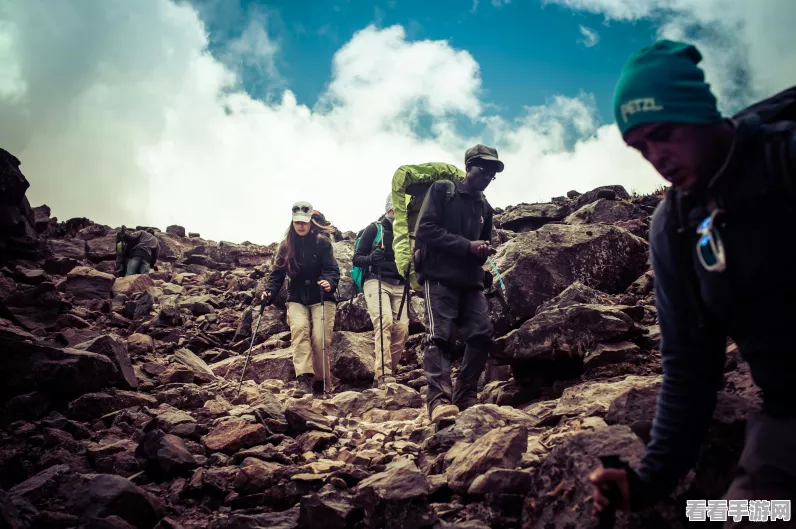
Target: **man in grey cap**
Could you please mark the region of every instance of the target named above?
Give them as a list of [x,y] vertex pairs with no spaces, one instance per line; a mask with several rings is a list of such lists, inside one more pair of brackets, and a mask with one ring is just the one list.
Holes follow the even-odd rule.
[[[428,382],[427,404],[430,418],[434,423],[453,417],[476,403],[478,380],[487,360],[492,341],[493,327],[490,320],[484,290],[491,282],[491,275],[482,268],[488,257],[496,252],[490,245],[493,211],[483,193],[488,186],[505,167],[499,159],[496,149],[479,144],[465,152],[466,175],[462,181],[456,178],[452,181],[440,180],[431,185],[424,199],[416,229],[416,246],[419,250],[417,268],[418,280],[424,287],[429,326],[425,341],[423,365]],[[454,324],[458,325],[466,346],[455,388],[451,389],[451,362],[450,340]]]

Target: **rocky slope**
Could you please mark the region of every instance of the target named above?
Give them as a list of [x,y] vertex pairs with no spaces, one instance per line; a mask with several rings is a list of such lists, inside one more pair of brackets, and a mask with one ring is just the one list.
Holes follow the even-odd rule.
[[[660,196],[631,197],[618,185],[558,198],[546,204],[521,204],[498,212],[493,240],[506,291],[496,281],[488,297],[498,339],[481,383],[480,404],[462,413],[452,426],[436,431],[426,417],[420,339],[425,315],[422,298],[411,299],[411,332],[396,384],[369,390],[373,377],[372,329],[362,296],[351,299],[352,233],[338,234],[334,247],[343,275],[331,353],[336,389],[330,400],[297,398],[283,295],[265,311],[241,392],[236,391],[253,325],[252,314],[276,247],[208,241],[177,226],[156,232],[162,248],[158,272],[119,280],[113,277],[115,229],[78,218],[59,223],[45,206],[32,209],[23,195],[28,185],[15,160],[3,150],[0,154],[0,249],[0,427],[0,529],[37,528],[403,528],[591,528],[588,475],[603,454],[614,453],[637,464],[647,439],[660,380],[659,340],[646,241],[649,217]],[[631,516],[619,515],[618,527],[683,527],[683,498],[720,498],[741,448],[746,412],[760,402],[746,367],[730,343],[725,384],[699,466],[681,483],[677,498]]]

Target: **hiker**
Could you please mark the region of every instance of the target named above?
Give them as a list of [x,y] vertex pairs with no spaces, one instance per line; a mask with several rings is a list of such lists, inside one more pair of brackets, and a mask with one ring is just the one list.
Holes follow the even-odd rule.
[[[504,167],[495,149],[478,144],[465,152],[465,174],[464,180],[438,181],[431,185],[423,201],[416,227],[418,281],[423,284],[429,328],[425,338],[423,365],[428,383],[427,404],[430,418],[434,423],[453,416],[476,403],[478,380],[488,358],[493,332],[484,291],[487,273],[483,268],[488,256],[496,253],[490,244],[493,210],[482,193]],[[466,346],[458,378],[451,394],[451,361],[450,341],[454,322],[460,326]]]
[[159,252],[159,243],[157,239],[154,235],[154,230],[139,230],[131,232],[126,232],[122,235],[122,239],[126,248],[126,255],[129,256],[126,267],[126,275],[148,274],[151,268],[155,267]]
[[[373,323],[375,334],[375,377],[375,386],[396,382],[394,375],[399,363],[408,334],[408,310],[404,310],[398,320],[398,314],[403,294],[405,283],[395,264],[395,255],[393,249],[393,235],[394,209],[390,192],[385,205],[385,214],[377,221],[368,225],[363,232],[352,260],[353,265],[365,269],[363,289],[369,315]],[[379,270],[381,274],[380,281],[378,275]],[[373,243],[378,239],[378,245]]]
[[[309,202],[296,202],[292,207],[292,220],[285,238],[278,248],[274,268],[269,277],[263,300],[264,304],[270,304],[278,294],[286,277],[288,278],[287,319],[291,332],[291,341],[293,348],[293,361],[299,391],[305,394],[322,395],[325,380],[327,388],[331,389],[331,376],[330,349],[336,309],[335,293],[340,277],[338,264],[333,254],[333,246],[327,235],[335,229],[329,224],[323,226]],[[326,359],[325,369],[323,360],[324,352]]]
[[[638,469],[599,468],[591,474],[596,515],[609,506],[605,491],[616,484],[622,497],[613,508],[637,510],[669,494],[694,464],[714,410],[718,391],[722,387],[727,337],[733,338],[763,394],[763,409],[748,419],[745,446],[735,475],[724,500],[775,500],[796,497],[796,397],[791,384],[796,366],[791,337],[796,296],[796,278],[791,270],[796,254],[792,239],[793,186],[796,169],[796,86],[729,118],[723,117],[698,65],[702,57],[697,48],[686,43],[662,40],[635,53],[627,62],[615,90],[614,113],[625,142],[644,156],[672,186],[652,217],[649,239],[661,340],[663,378],[649,444]],[[755,527],[747,517],[738,523],[729,518],[725,527]]]
[[127,230],[126,226],[122,225],[120,230],[116,236],[116,264],[114,274],[117,277],[125,277],[128,259],[127,254],[127,245],[124,239]]

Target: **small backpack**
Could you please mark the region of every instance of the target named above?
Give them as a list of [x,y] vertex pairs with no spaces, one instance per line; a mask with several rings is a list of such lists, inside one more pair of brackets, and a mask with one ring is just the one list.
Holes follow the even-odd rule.
[[[355,287],[356,292],[359,293],[363,292],[363,285],[366,269],[362,267],[352,266],[351,274]],[[377,246],[381,243],[383,236],[383,228],[380,222],[374,222],[377,228],[377,233],[372,244],[372,248]],[[354,246],[355,253],[361,241],[361,237],[365,230],[364,229],[358,233]]]

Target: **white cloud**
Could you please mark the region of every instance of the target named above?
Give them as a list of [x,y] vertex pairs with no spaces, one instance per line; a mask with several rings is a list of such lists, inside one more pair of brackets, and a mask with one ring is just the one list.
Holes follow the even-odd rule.
[[507,5],[511,3],[511,0],[491,0],[491,4],[496,7],[502,7],[503,5]]
[[[289,223],[289,207],[295,200],[309,200],[341,228],[357,230],[380,214],[393,172],[401,164],[443,160],[461,166],[464,149],[477,142],[496,145],[507,166],[487,192],[494,206],[550,199],[571,189],[584,191],[599,185],[618,183],[641,192],[654,189],[663,181],[635,152],[625,147],[614,125],[599,125],[592,96],[556,97],[543,106],[527,108],[519,118],[510,121],[486,111],[492,106],[483,97],[479,66],[468,52],[454,49],[445,41],[407,41],[403,27],[364,28],[336,52],[327,89],[313,106],[299,104],[290,89],[265,102],[244,93],[228,55],[215,57],[207,51],[208,34],[191,6],[166,0],[115,1],[97,0],[54,4],[45,0],[27,0],[0,7],[0,144],[19,157],[31,185],[28,195],[34,206],[46,202],[61,219],[82,215],[107,224],[181,225],[208,238],[269,243],[281,238]],[[275,62],[279,45],[268,36],[264,19],[249,27],[231,47],[280,82]],[[740,31],[738,48],[748,46],[748,63],[767,55],[788,59],[789,26],[778,19],[768,24],[777,30],[751,45],[749,28]],[[781,81],[794,67],[756,68],[751,82],[766,86]],[[479,136],[464,137],[453,124],[464,117],[483,131]],[[761,27],[764,13],[750,17],[749,26]],[[710,73],[726,86],[712,59]],[[431,124],[430,131],[420,131],[420,120]]]
[[579,11],[602,14],[608,19],[631,21],[649,18],[657,23],[659,37],[690,41],[696,44],[704,56],[702,66],[725,112],[732,112],[751,101],[771,95],[793,84],[793,73],[796,69],[796,34],[793,30],[796,19],[796,2],[789,0],[757,0],[753,2],[730,0],[545,0],[545,2],[563,5]]
[[582,36],[583,37],[577,41],[583,43],[585,47],[593,47],[599,42],[600,38],[599,34],[594,30],[583,25],[579,25],[579,29]]

